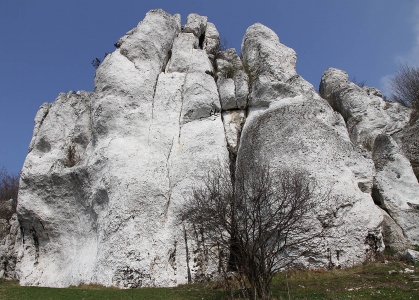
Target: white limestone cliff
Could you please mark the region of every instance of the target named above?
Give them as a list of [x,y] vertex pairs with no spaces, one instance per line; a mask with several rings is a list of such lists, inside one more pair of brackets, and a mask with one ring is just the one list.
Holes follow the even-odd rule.
[[[296,52],[280,42],[278,36],[270,29],[258,23],[249,27],[243,39],[240,58],[234,49],[221,50],[219,34],[215,26],[202,16],[191,13],[182,27],[179,15],[171,15],[161,10],[151,10],[137,27],[129,31],[115,44],[117,49],[107,56],[96,71],[94,93],[82,92],[62,94],[51,104],[43,104],[36,115],[33,136],[21,175],[17,215],[0,224],[8,224],[0,248],[0,255],[6,253],[9,267],[2,275],[21,280],[20,284],[59,287],[91,283],[128,288],[151,286],[173,286],[194,281],[218,278],[217,266],[201,248],[202,241],[193,226],[179,222],[178,212],[192,190],[210,170],[219,165],[233,172],[237,166],[245,165],[249,158],[266,160],[273,168],[303,170],[325,191],[329,191],[336,224],[327,238],[320,242],[315,252],[302,258],[298,266],[317,268],[339,266],[343,267],[363,262],[383,250],[382,226],[400,250],[407,244],[406,238],[415,241],[416,230],[405,231],[417,220],[400,215],[397,219],[389,209],[387,216],[374,202],[372,194],[379,190],[387,209],[396,200],[388,190],[410,187],[415,196],[417,183],[406,168],[411,165],[404,155],[396,165],[385,160],[383,169],[376,168],[381,160],[375,139],[380,134],[390,135],[404,128],[408,121],[409,110],[396,105],[384,103],[374,89],[359,89],[350,84],[342,71],[332,69],[323,74],[321,91],[328,102],[320,97],[311,85],[296,73]],[[398,167],[404,172],[399,184],[385,186],[387,181]],[[338,94],[337,89],[343,96],[336,102],[330,102],[329,94]],[[313,211],[313,217],[318,218],[321,212]],[[399,158],[399,152],[391,153]]]

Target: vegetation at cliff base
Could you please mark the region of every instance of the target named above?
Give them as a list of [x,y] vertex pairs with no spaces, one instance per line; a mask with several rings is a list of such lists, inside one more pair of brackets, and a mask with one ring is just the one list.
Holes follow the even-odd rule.
[[[292,271],[277,274],[274,278],[271,285],[273,299],[403,299],[417,299],[419,286],[419,265],[396,260],[389,262],[381,260],[381,261],[345,269],[309,271]],[[80,300],[101,299],[196,299],[225,299],[224,286],[222,282],[213,282],[185,285],[173,288],[148,288],[123,290],[98,286],[82,286],[63,289],[36,287],[22,287],[16,282],[0,279],[0,299],[21,300],[29,299],[33,300],[42,299],[60,300],[65,299],[76,299]],[[236,290],[238,300],[241,292]]]

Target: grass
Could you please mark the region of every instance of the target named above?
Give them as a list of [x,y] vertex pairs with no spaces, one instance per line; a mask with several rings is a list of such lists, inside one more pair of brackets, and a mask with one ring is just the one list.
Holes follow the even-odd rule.
[[[294,271],[278,274],[274,279],[272,285],[273,299],[402,299],[419,299],[419,264],[414,265],[401,261],[394,260],[387,263],[377,262],[362,265],[347,269],[325,270]],[[76,299],[80,300],[103,299],[197,299],[223,299],[224,293],[220,288],[221,284],[212,282],[186,285],[173,288],[149,288],[122,290],[114,288],[107,288],[95,285],[87,285],[63,289],[36,287],[22,287],[16,282],[0,279],[0,299],[17,299],[22,300],[29,299],[64,300]],[[404,273],[405,268],[413,269],[415,273]]]

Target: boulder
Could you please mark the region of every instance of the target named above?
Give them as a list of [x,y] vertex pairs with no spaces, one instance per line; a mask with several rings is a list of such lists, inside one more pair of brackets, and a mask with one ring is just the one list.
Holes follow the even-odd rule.
[[381,209],[384,219],[383,218],[382,230],[383,238],[385,246],[390,248],[390,249],[398,251],[402,251],[408,248],[410,244],[404,235],[402,228],[395,222],[387,212]]
[[399,257],[407,260],[411,262],[412,263],[419,263],[419,251],[416,251],[411,249],[407,249],[407,250],[398,253],[398,255]]

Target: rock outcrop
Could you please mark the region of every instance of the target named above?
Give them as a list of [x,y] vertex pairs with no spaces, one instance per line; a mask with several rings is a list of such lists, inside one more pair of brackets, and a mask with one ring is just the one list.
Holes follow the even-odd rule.
[[[417,245],[419,241],[419,232],[417,228],[419,221],[419,185],[411,163],[415,161],[414,146],[417,142],[411,133],[413,128],[409,124],[411,109],[395,102],[383,101],[381,92],[377,89],[368,87],[362,88],[349,81],[346,72],[331,68],[324,72],[320,85],[320,94],[329,101],[330,105],[344,117],[352,142],[371,154],[374,164],[374,181],[372,193],[375,203],[388,213],[385,217],[384,229],[390,235],[388,239],[396,249],[400,249],[400,245],[407,244],[403,240]],[[392,218],[402,231],[403,235],[398,237],[392,236],[398,231],[394,225],[388,218]],[[396,142],[393,137],[399,141],[400,147]],[[408,154],[407,158],[402,149]],[[409,136],[411,140],[405,140]]]
[[21,236],[20,235],[20,230],[16,212],[16,204],[13,199],[5,201],[0,201],[0,267],[0,278],[17,278],[16,267],[17,259],[20,243]]
[[[243,130],[237,160],[238,165],[247,163],[245,158],[254,156],[256,160],[266,159],[271,167],[299,170],[309,174],[317,183],[323,192],[328,191],[335,214],[337,225],[323,244],[318,246],[316,255],[309,256],[302,262],[303,266],[320,267],[328,264],[343,267],[364,261],[369,254],[382,249],[381,232],[382,215],[370,196],[373,177],[373,164],[362,151],[351,143],[342,116],[334,111],[327,102],[320,97],[309,83],[296,74],[295,68],[296,60],[295,52],[280,43],[278,38],[272,30],[260,24],[255,24],[248,29],[243,39],[242,50],[243,61],[252,70],[250,76],[255,78],[249,101],[248,115]],[[323,255],[329,252],[333,255]]]
[[[94,93],[83,92],[60,94],[52,104],[44,103],[36,115],[33,136],[21,175],[17,213],[4,222],[0,252],[3,261],[13,262],[2,268],[4,276],[19,279],[21,284],[60,287],[90,283],[129,288],[152,286],[173,286],[189,282],[218,278],[218,264],[203,250],[199,230],[180,221],[177,213],[202,177],[215,167],[228,168],[233,179],[236,168],[248,164],[250,160],[265,160],[272,168],[302,170],[328,195],[329,207],[334,213],[335,225],[314,251],[298,260],[298,266],[316,268],[348,266],[365,261],[384,249],[382,233],[390,232],[383,239],[401,250],[409,243],[417,242],[416,196],[419,187],[408,160],[390,136],[405,129],[411,111],[396,104],[384,102],[374,88],[361,89],[349,83],[343,70],[330,69],[322,76],[321,98],[310,83],[296,73],[296,52],[281,43],[273,31],[259,23],[249,27],[243,39],[240,58],[234,49],[222,49],[217,28],[204,17],[191,13],[183,26],[179,15],[171,15],[161,10],[151,10],[137,27],[127,32],[115,45],[117,49],[106,57],[96,71]],[[320,211],[312,211],[321,227]],[[397,172],[400,176],[396,181],[392,178]]]

